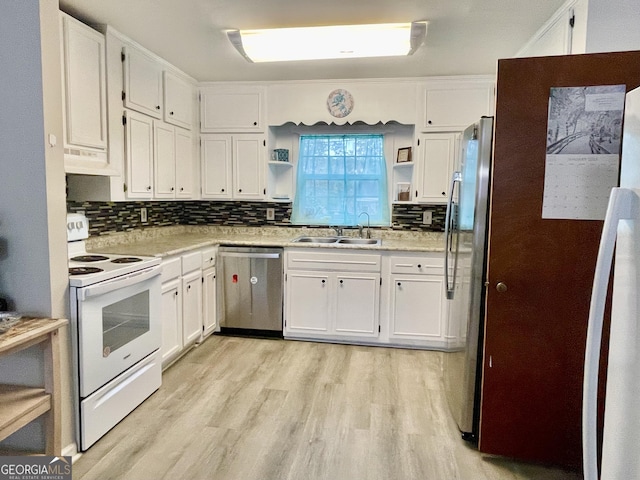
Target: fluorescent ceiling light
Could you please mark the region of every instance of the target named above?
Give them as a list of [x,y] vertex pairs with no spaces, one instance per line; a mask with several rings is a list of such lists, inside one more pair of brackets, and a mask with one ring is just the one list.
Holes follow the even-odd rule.
[[300,60],[393,56],[409,55],[415,52],[423,42],[426,34],[427,22],[405,23],[287,28],[255,30],[233,30],[227,31],[228,38],[237,50],[250,62],[270,62]]

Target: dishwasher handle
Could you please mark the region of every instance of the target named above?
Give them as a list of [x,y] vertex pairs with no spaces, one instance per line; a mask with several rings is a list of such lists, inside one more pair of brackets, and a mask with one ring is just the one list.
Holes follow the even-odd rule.
[[250,258],[267,259],[277,259],[281,257],[281,253],[266,253],[232,252],[221,252],[218,254],[222,257]]

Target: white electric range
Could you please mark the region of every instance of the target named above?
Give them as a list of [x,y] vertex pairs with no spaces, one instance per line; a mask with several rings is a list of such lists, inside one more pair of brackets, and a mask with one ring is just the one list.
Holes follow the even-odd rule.
[[80,450],[86,450],[161,386],[161,310],[160,258],[87,253],[84,242],[88,237],[88,221],[84,215],[68,214],[67,220],[70,290],[70,323],[72,331],[73,358],[77,374],[74,379],[76,390],[77,439]]

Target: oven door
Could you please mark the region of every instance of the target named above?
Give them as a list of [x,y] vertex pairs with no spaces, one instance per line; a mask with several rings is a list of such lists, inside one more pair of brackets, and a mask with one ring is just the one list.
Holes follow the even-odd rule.
[[78,319],[78,342],[80,395],[83,399],[160,347],[161,343],[161,295],[160,266],[156,266],[76,290]]

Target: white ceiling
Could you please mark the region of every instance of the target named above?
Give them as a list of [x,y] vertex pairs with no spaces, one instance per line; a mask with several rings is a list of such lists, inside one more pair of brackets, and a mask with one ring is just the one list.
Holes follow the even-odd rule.
[[[88,23],[108,24],[149,49],[199,81],[246,80],[301,80],[306,79],[412,77],[467,74],[495,74],[496,59],[513,56],[565,0],[107,0],[59,0],[61,9]],[[230,44],[223,30],[236,29],[343,24],[407,22],[429,20],[425,45],[412,56],[391,58],[336,60],[252,64],[243,59]]]

